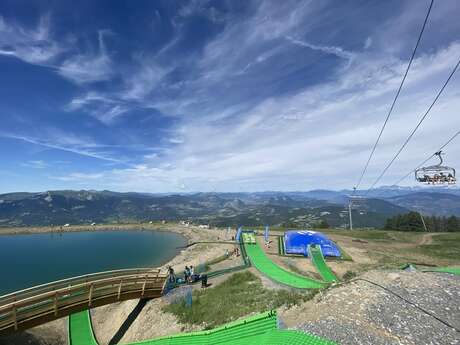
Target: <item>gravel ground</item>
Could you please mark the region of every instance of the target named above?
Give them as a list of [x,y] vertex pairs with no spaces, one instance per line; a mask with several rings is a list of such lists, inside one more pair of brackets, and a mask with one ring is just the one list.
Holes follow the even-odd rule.
[[[460,330],[460,277],[446,274],[437,274],[416,272],[412,273],[399,271],[390,272],[372,271],[360,277],[379,284],[415,304],[415,307],[389,292],[366,281],[359,280],[331,289],[301,306],[280,312],[281,317],[288,327],[305,331],[333,340],[343,345],[369,344],[446,345],[460,344],[460,333],[437,319],[437,318]],[[431,316],[421,310],[417,306],[429,312]]]
[[23,332],[17,333],[10,336],[0,337],[0,345],[67,345],[67,318],[62,318]]

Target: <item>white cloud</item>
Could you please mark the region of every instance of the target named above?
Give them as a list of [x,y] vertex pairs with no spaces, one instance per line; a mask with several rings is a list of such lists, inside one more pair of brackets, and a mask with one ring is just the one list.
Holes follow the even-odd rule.
[[134,73],[130,71],[126,77],[125,75],[124,82],[123,91],[121,91],[119,97],[122,99],[132,101],[144,101],[146,97],[150,95],[160,84],[162,79],[170,70],[161,67],[152,60],[148,59],[146,60],[140,59],[138,69]]
[[[183,184],[190,190],[208,190],[216,188],[225,190],[252,189],[266,189],[268,185],[280,190],[322,188],[350,188],[356,181],[358,172],[365,162],[394,94],[407,61],[395,59],[384,59],[363,53],[356,56],[349,68],[341,71],[335,81],[310,87],[295,94],[264,100],[251,109],[240,114],[236,119],[221,121],[220,113],[213,116],[185,119],[172,138],[178,137],[182,140],[173,151],[160,157],[145,158],[144,164],[132,168],[111,170],[104,173],[104,179],[114,188],[125,190],[164,191],[177,190],[177,186]],[[460,44],[453,44],[430,55],[422,55],[415,60],[409,78],[369,170],[365,183],[371,182],[392,156],[426,108],[452,67],[453,60],[460,55]],[[429,119],[382,183],[392,183],[433,152],[452,134],[453,128],[460,128],[460,119],[456,116],[460,103],[457,90],[460,85],[458,75],[434,109]],[[460,165],[460,145],[451,145],[447,151],[450,165]]]
[[43,65],[47,67],[54,67],[50,65],[65,49],[52,39],[50,32],[50,14],[41,16],[37,26],[33,29],[27,29],[13,22],[7,22],[0,14],[0,55],[12,56],[32,64]]
[[38,169],[43,169],[49,167],[49,164],[42,160],[32,160],[25,162],[21,163],[21,166],[29,168]]
[[[415,12],[410,5],[396,18],[389,20],[350,44],[334,44],[333,33],[321,35],[311,27],[323,21],[322,2],[276,2],[262,1],[249,17],[225,18],[224,29],[207,43],[202,50],[166,60],[182,41],[184,33],[179,30],[164,49],[154,54],[134,54],[133,64],[125,69],[115,67],[105,49],[102,34],[98,52],[84,53],[69,58],[63,65],[69,67],[69,79],[84,86],[84,91],[67,105],[66,110],[85,112],[108,125],[128,116],[133,109],[155,108],[167,115],[177,116],[175,124],[160,141],[167,146],[158,154],[144,154],[136,166],[93,173],[76,172],[61,178],[120,190],[170,191],[184,185],[190,190],[227,189],[272,189],[349,188],[354,184],[365,162],[407,65],[407,52],[425,8],[418,4]],[[423,41],[425,54],[418,53],[390,122],[366,177],[366,183],[378,174],[397,149],[425,109],[460,54],[460,43],[430,45]],[[457,110],[460,106],[458,88],[460,79],[456,76],[430,117],[383,183],[390,182],[409,170],[439,146],[452,129],[460,127]],[[93,147],[77,142],[29,137],[20,139],[110,161],[117,161],[101,147]],[[103,93],[90,82],[112,78],[114,69],[122,81]],[[460,144],[448,150],[450,164],[460,165]],[[186,17],[201,12],[204,5],[197,1],[180,13]],[[182,77],[181,73],[169,75],[179,69],[191,72],[173,84],[169,79]],[[326,69],[316,70],[322,60],[334,61]],[[319,53],[324,53],[324,59],[315,60]],[[50,36],[45,29],[38,36]],[[280,82],[284,81],[296,80],[291,84]],[[341,59],[330,59],[330,54]]]
[[287,40],[294,44],[308,48],[314,50],[323,52],[329,54],[331,54],[344,59],[350,60],[356,55],[352,52],[347,51],[340,47],[328,46],[324,46],[312,44],[308,42],[303,41],[287,36]]
[[126,164],[126,162],[121,159],[112,157],[109,153],[103,151],[103,149],[108,147],[105,145],[100,145],[93,142],[89,139],[74,135],[54,129],[55,130],[41,130],[42,134],[39,136],[35,136],[0,132],[0,137],[17,140],[44,147],[54,149],[65,151],[87,157],[95,158],[101,160],[116,163],[121,163]]
[[98,180],[104,177],[104,173],[91,173],[93,174],[87,173],[71,173],[71,174],[64,176],[55,176],[54,179],[67,182],[85,182],[89,181]]
[[97,53],[84,53],[73,56],[63,61],[59,69],[59,73],[64,77],[69,79],[76,83],[81,84],[99,81],[108,80],[112,77],[113,71],[112,62],[106,50],[104,40],[105,31],[99,31],[98,36],[98,42],[99,44]]

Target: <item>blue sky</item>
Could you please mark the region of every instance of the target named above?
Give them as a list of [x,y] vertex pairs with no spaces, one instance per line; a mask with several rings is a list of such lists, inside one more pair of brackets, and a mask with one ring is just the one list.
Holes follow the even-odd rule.
[[[60,189],[109,189],[119,191],[157,192],[291,190],[351,188],[356,182],[400,82],[430,1],[203,1],[30,1],[2,0],[0,7],[0,192]],[[431,102],[460,56],[460,4],[455,0],[437,0],[434,5],[423,39],[402,93],[363,183],[365,188],[376,178]],[[413,140],[384,178],[381,184],[390,184],[426,158],[460,128],[460,76],[456,75]],[[446,149],[446,162],[460,168],[460,146],[457,140]]]

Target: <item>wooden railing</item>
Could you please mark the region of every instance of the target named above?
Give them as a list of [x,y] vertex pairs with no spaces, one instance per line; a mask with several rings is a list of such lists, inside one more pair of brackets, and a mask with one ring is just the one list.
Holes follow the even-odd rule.
[[0,336],[27,329],[86,309],[129,299],[161,297],[168,277],[157,269],[128,269],[96,273],[62,280],[30,288],[0,297]]

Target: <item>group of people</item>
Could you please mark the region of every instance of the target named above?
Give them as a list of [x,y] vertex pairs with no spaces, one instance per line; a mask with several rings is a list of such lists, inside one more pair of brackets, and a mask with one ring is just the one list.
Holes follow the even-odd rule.
[[192,265],[190,267],[186,266],[185,265],[184,274],[184,278],[186,282],[191,283],[197,280],[197,276],[194,273],[194,269]]
[[429,184],[446,183],[454,183],[456,182],[456,178],[450,173],[447,174],[447,175],[442,172],[439,174],[435,174],[432,176],[426,174],[422,177],[419,177],[418,180],[420,182],[424,182]]
[[170,265],[168,268],[168,282],[172,284],[183,283],[193,283],[201,280],[202,282],[202,287],[206,287],[208,286],[207,281],[207,275],[205,274],[195,274],[193,266],[187,267],[189,266],[185,266],[184,273],[184,279],[178,278],[177,278],[174,270]]

